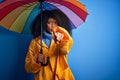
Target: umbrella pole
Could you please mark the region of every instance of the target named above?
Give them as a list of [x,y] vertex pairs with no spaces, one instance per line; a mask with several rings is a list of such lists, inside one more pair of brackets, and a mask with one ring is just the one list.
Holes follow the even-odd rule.
[[42,22],[42,4],[44,0],[39,0],[40,4],[40,11],[41,15],[40,16],[41,20],[40,18],[41,23],[40,21],[41,25],[41,35],[40,39],[41,37],[40,44],[41,46],[40,53],[42,53],[42,41],[43,35],[42,30],[43,32],[42,28],[43,30],[42,25],[43,25]]
[[[43,27],[42,21],[43,17],[42,19],[42,3],[45,1],[43,0],[39,0],[40,4],[40,10],[41,16],[40,14],[41,20],[40,18],[41,23],[40,21],[41,25],[41,30],[40,43],[41,47],[40,50],[41,55],[43,53],[42,48],[42,42],[43,34],[43,30],[42,25]],[[49,64],[50,60],[49,56],[47,57],[47,61],[44,65],[44,63],[41,63],[42,66],[47,66]]]

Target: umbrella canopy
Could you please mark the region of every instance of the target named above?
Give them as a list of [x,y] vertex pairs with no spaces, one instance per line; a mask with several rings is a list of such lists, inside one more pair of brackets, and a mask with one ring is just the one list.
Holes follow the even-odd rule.
[[[30,33],[31,31],[30,26],[31,28],[32,23],[37,15],[40,13],[40,5],[38,1],[39,0],[11,0],[13,1],[9,0],[2,0],[0,3],[0,25],[4,26],[5,28],[16,32],[23,33]],[[84,23],[87,16],[88,15],[86,9],[84,5],[76,0],[45,0],[42,5],[43,5],[43,10],[48,10],[59,9],[61,11],[69,18],[73,25],[71,28],[73,29],[78,27],[79,26],[83,23]]]

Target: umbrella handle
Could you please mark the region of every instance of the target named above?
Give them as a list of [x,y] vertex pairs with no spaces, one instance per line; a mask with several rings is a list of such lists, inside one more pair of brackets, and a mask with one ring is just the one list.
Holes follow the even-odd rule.
[[[47,66],[48,65],[50,61],[50,58],[51,57],[47,56],[47,62],[44,64],[42,61],[41,64],[43,66]],[[43,51],[41,47],[40,52],[41,55]]]
[[48,65],[50,61],[50,57],[48,55],[47,60],[47,62],[45,64],[41,62],[42,67],[43,66],[47,66]]

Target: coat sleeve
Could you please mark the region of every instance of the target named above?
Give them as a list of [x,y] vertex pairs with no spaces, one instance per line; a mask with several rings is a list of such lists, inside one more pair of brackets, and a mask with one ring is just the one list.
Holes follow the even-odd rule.
[[58,45],[60,53],[60,54],[67,55],[69,52],[73,44],[73,42],[72,38],[69,34],[64,28],[59,27],[55,30],[58,31],[64,34],[64,36],[62,42],[59,44]]
[[36,73],[40,71],[41,65],[36,62],[37,58],[37,54],[38,55],[36,51],[37,51],[35,40],[32,40],[29,47],[26,57],[25,62],[25,68],[27,72],[32,73]]
[[61,54],[67,55],[69,52],[71,48],[73,43],[72,38],[69,38],[69,40],[64,42],[63,42],[59,45],[60,53]]

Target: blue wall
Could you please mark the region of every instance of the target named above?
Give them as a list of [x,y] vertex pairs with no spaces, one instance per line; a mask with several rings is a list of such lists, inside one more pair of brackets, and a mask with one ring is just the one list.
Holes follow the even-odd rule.
[[72,70],[75,76],[76,80],[120,80],[120,22],[119,24],[120,20],[119,12],[120,14],[119,4],[120,4],[119,0],[93,0],[95,1],[87,0],[79,0],[86,5],[87,9],[89,14],[85,23],[77,29],[73,31],[74,46],[73,47],[69,55],[69,63]]
[[[119,4],[120,2],[117,0],[93,0],[95,1],[87,0],[80,0],[81,2],[85,4],[89,14],[85,23],[76,29],[73,30],[73,32],[72,37],[73,35],[74,44],[69,55],[68,56],[68,61],[71,69],[76,79],[77,80],[120,80],[120,50],[120,25],[119,20],[120,22],[119,12],[120,14]],[[15,33],[7,30],[1,27],[0,28],[0,80],[30,80],[34,79],[32,74],[28,74],[25,72],[24,65],[24,61],[28,46],[29,46],[30,38],[31,40],[32,36]]]
[[0,26],[0,80],[31,80],[33,79],[33,75],[31,74],[27,74],[24,67],[25,58],[29,44],[32,37],[33,36],[27,35],[23,35],[9,31]]

